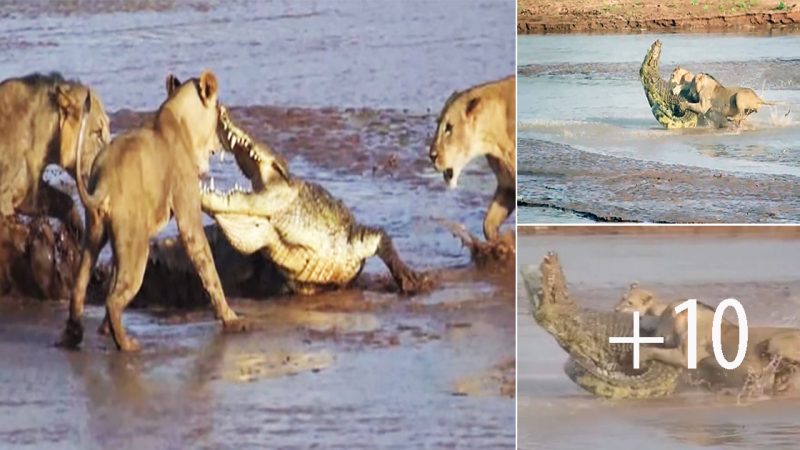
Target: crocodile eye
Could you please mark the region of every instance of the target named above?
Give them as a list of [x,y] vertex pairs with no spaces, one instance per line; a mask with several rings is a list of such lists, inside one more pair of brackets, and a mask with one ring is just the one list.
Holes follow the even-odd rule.
[[446,122],[444,134],[447,138],[448,137],[452,134],[452,124],[448,122],[447,124]]

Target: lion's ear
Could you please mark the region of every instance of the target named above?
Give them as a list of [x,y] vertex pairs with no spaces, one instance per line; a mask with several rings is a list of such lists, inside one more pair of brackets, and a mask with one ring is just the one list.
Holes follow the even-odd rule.
[[172,74],[168,74],[166,80],[166,90],[168,97],[172,95],[180,86],[182,84],[178,78]]
[[207,104],[209,100],[217,95],[218,88],[218,84],[216,76],[210,70],[206,70],[202,72],[199,82],[200,94],[202,101]]
[[467,117],[469,117],[473,115],[480,104],[480,99],[479,97],[475,97],[470,99],[467,103],[465,113]]
[[87,88],[87,91],[83,107],[83,114],[87,115],[91,113],[92,95],[91,90]]
[[92,112],[92,90],[87,88],[86,93],[86,97],[83,101],[83,109],[82,113],[87,115]]

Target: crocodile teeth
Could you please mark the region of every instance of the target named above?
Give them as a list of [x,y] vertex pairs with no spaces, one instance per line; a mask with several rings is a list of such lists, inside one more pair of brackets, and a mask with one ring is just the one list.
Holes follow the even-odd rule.
[[212,177],[210,180],[209,186],[210,190],[214,190],[214,180]]
[[219,160],[221,163],[225,161],[224,160],[225,151],[220,151]]

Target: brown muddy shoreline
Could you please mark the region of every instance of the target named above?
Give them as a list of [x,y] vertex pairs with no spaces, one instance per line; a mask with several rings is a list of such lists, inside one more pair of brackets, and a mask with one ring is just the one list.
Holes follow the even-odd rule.
[[605,222],[696,223],[794,223],[799,219],[800,203],[797,176],[757,174],[730,172],[616,157],[581,151],[572,147],[531,139],[521,139],[518,144],[519,154],[519,176],[518,204],[539,206],[560,209]]
[[795,5],[787,4],[779,10],[779,2],[754,2],[699,1],[693,4],[676,0],[626,0],[611,2],[600,0],[579,1],[575,0],[518,0],[517,34],[576,33],[626,33],[646,31],[655,32],[671,32],[772,31],[778,29],[797,29],[800,24],[800,12]]
[[651,236],[655,237],[694,236],[709,238],[714,237],[734,238],[738,237],[747,238],[771,239],[800,238],[800,227],[775,225],[755,226],[723,225],[688,225],[676,226],[662,225],[642,226],[594,224],[590,226],[579,224],[569,226],[557,225],[521,225],[517,229],[518,236],[599,236],[603,235],[626,236]]

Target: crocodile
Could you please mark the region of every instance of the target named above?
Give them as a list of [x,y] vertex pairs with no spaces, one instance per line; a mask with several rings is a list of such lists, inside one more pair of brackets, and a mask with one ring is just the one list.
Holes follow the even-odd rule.
[[696,113],[685,108],[685,100],[671,91],[668,81],[661,78],[659,63],[662,44],[660,40],[656,40],[649,49],[642,63],[639,74],[652,113],[661,125],[669,129],[694,128],[699,125],[701,117]]
[[550,251],[545,257],[537,270],[533,265],[522,270],[522,277],[529,296],[535,321],[554,337],[559,345],[570,355],[564,367],[566,375],[582,388],[600,397],[618,399],[664,397],[672,394],[678,386],[683,371],[679,368],[657,361],[642,363],[640,369],[633,369],[632,358],[633,349],[632,344],[609,344],[609,336],[632,336],[634,322],[629,314],[595,310],[579,306],[569,297],[563,272],[557,255]]
[[251,183],[251,191],[237,186],[224,194],[208,185],[201,186],[201,204],[203,211],[213,217],[232,246],[238,251],[247,255],[259,252],[275,265],[284,277],[291,291],[302,294],[311,294],[327,289],[347,286],[359,275],[367,258],[377,255],[384,262],[401,292],[411,294],[427,289],[431,282],[426,274],[412,270],[400,258],[389,235],[382,229],[359,224],[346,206],[321,186],[291,175],[285,160],[267,145],[254,139],[232,121],[226,108],[220,105],[218,133],[224,149],[234,155],[238,167]]

